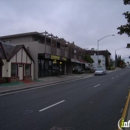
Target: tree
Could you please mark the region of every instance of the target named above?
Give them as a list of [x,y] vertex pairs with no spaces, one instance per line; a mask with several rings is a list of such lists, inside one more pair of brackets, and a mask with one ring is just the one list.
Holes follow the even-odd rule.
[[93,63],[94,62],[90,55],[85,55],[84,58],[85,61],[89,63]]
[[[130,36],[130,12],[126,11],[128,12],[123,13],[123,16],[124,14],[126,21],[127,19],[127,24],[123,25],[121,25],[121,26],[116,29],[119,30],[118,34],[122,35],[123,34],[127,34],[129,38]],[[130,5],[130,0],[124,0],[124,4],[126,5]]]
[[99,58],[98,63],[100,66],[101,61]]
[[117,61],[117,67],[123,67],[125,64],[124,60],[120,58],[122,57],[120,56],[118,56]]

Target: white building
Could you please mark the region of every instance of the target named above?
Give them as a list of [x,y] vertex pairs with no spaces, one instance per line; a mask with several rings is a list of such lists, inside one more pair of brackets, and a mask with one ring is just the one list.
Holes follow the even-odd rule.
[[[102,67],[100,68],[106,69],[106,63],[105,65],[106,61],[105,56],[103,55],[99,55],[93,54],[95,55],[91,55],[91,57],[94,61],[93,66],[97,68],[98,67]],[[98,60],[100,60],[101,61],[99,65]]]

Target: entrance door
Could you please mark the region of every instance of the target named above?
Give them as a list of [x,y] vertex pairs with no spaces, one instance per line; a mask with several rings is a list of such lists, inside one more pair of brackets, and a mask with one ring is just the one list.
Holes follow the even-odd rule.
[[19,64],[18,72],[19,80],[23,80],[23,65],[21,64]]

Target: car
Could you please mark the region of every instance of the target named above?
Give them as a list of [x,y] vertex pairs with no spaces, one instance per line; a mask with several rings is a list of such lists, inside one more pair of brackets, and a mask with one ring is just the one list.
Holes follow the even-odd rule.
[[102,69],[96,69],[95,73],[93,74],[98,75],[106,75],[106,70]]
[[74,68],[73,71],[73,73],[80,74],[85,73],[85,71],[83,69],[79,68]]

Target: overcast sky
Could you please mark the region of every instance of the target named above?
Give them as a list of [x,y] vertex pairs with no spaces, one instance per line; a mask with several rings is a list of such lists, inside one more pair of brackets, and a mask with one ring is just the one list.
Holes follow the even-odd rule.
[[[115,34],[115,36],[111,36],[104,39],[99,42],[100,50],[110,50],[113,59],[114,57],[115,50],[123,47],[126,47],[127,43],[130,43],[130,38],[126,35],[118,35],[117,32],[118,32],[117,27],[127,22],[122,13],[126,11],[130,11],[130,5],[123,5],[123,0],[0,0],[0,36],[8,35],[13,34],[19,33],[23,33],[35,31],[42,32],[46,31],[53,34],[63,38],[69,42],[73,42],[77,45],[83,48],[87,48],[89,49],[93,48],[97,49],[97,40],[98,40],[107,35]],[[130,53],[130,49],[124,49],[118,50],[117,54],[122,55],[122,57],[127,57]]]

